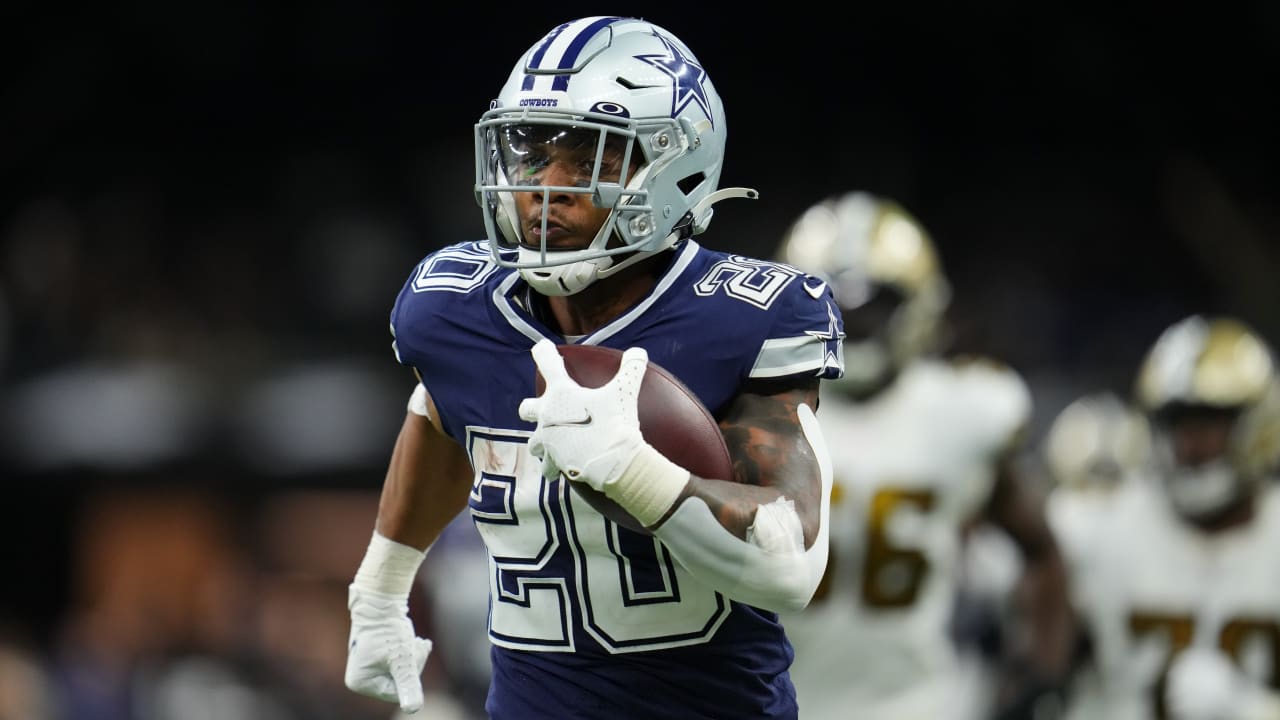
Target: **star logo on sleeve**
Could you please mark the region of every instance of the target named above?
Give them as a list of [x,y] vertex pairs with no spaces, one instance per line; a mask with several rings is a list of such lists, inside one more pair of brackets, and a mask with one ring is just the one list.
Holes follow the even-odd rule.
[[833,303],[827,301],[828,325],[827,329],[823,331],[813,330],[805,331],[811,336],[824,342],[824,369],[831,368],[837,369],[843,372],[844,363],[843,354],[843,340],[845,336]]
[[704,69],[691,57],[686,55],[670,40],[659,34],[658,38],[668,50],[667,54],[646,54],[634,56],[639,60],[647,63],[673,77],[673,91],[671,117],[675,117],[691,103],[696,103],[715,126],[705,84],[707,75]]

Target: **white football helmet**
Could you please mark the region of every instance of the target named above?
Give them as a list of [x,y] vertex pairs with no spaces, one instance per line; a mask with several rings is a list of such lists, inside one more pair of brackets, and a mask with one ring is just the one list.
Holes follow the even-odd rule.
[[1096,392],[1079,397],[1062,409],[1051,423],[1045,437],[1043,455],[1052,480],[1056,485],[1074,490],[1105,491],[1115,488],[1129,474],[1147,461],[1150,449],[1149,429],[1142,413],[1111,392]]
[[[738,188],[717,191],[725,148],[726,122],[722,103],[706,71],[686,44],[662,28],[637,18],[586,17],[557,26],[521,56],[496,100],[475,126],[476,192],[496,263],[519,269],[524,279],[542,294],[570,295],[604,277],[705,230],[711,221],[713,202],[732,196],[756,198],[756,191]],[[588,194],[596,207],[612,210],[588,248],[574,250],[549,250],[545,240],[549,203],[543,202],[543,239],[533,242],[522,236],[513,192]],[[584,169],[582,180],[573,186],[530,186],[511,174],[529,136],[573,139],[574,144],[592,143],[595,148],[595,169]],[[639,161],[634,172],[600,172],[606,148],[625,147],[627,169]]]
[[[1192,315],[1165,330],[1146,356],[1138,377],[1136,398],[1151,422],[1154,457],[1175,508],[1191,519],[1211,517],[1255,491],[1280,456],[1280,393],[1272,351],[1257,334],[1236,318]],[[1185,412],[1219,412],[1233,419],[1225,453],[1220,457],[1190,466],[1177,462],[1170,424]]]
[[934,243],[919,222],[894,201],[865,192],[853,192],[825,199],[807,209],[786,232],[777,259],[826,280],[844,314],[844,378],[832,382],[857,396],[883,385],[892,374],[914,359],[937,348],[942,320],[951,298],[950,285],[943,274]]

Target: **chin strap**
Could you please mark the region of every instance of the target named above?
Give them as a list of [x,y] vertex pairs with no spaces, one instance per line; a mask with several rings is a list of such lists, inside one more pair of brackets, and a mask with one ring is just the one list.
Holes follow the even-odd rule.
[[695,205],[690,211],[693,218],[692,234],[696,235],[705,231],[709,225],[713,212],[710,207],[719,201],[731,198],[759,199],[759,194],[757,190],[750,188],[733,187],[721,189],[710,194]]

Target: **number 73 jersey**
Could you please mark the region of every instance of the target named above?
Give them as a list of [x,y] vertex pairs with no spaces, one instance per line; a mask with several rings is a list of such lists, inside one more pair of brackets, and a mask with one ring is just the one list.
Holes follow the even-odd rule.
[[893,385],[868,402],[854,403],[832,392],[823,395],[818,416],[832,454],[835,487],[831,510],[830,554],[826,576],[808,609],[782,618],[797,654],[792,673],[805,719],[859,717],[868,720],[957,716],[951,694],[956,682],[958,661],[949,630],[961,566],[963,530],[984,505],[993,489],[996,460],[1015,440],[1030,413],[1030,391],[1011,368],[988,361],[952,362],[925,358],[905,368]]
[[1248,524],[1212,534],[1199,531],[1176,516],[1158,480],[1142,476],[1125,483],[1075,536],[1062,543],[1071,572],[1074,597],[1091,637],[1104,719],[1143,720],[1166,717],[1163,695],[1169,664],[1177,654],[1192,646],[1214,647],[1236,662],[1245,674],[1264,687],[1280,688],[1280,564],[1275,557],[1280,544],[1280,493],[1270,486],[1259,496],[1254,518]]

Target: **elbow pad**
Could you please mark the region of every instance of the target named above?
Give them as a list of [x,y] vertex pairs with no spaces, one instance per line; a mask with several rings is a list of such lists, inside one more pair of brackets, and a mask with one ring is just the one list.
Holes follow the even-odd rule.
[[680,563],[702,581],[731,598],[755,607],[776,612],[796,612],[807,606],[822,579],[827,563],[829,536],[828,527],[832,481],[831,461],[816,417],[808,405],[800,405],[798,412],[803,433],[818,460],[821,482],[820,527],[813,546],[805,550],[801,523],[792,501],[784,498],[759,506],[746,540],[738,538],[722,526],[704,501],[696,497],[686,499],[654,533]]

